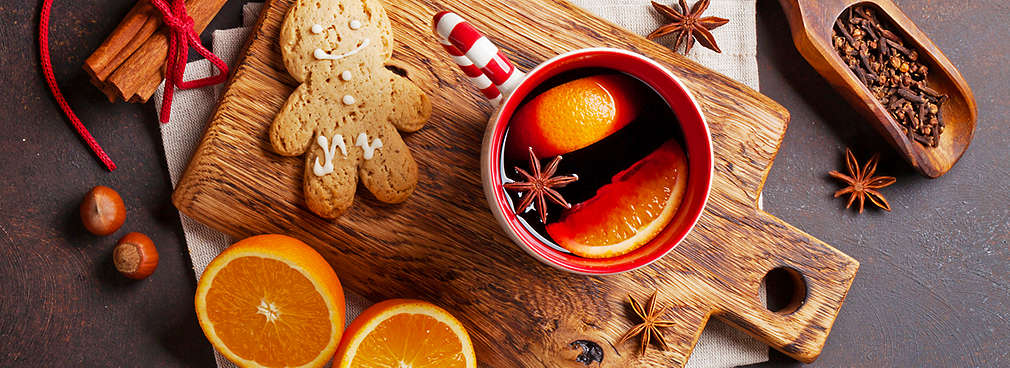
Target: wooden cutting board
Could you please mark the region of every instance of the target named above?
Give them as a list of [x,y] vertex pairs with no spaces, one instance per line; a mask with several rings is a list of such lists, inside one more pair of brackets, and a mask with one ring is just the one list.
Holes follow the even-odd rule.
[[[172,199],[183,213],[238,238],[261,233],[288,233],[314,246],[331,262],[346,288],[374,300],[398,297],[419,298],[439,304],[458,316],[470,332],[483,366],[577,367],[576,357],[581,351],[570,343],[582,339],[600,345],[604,359],[592,366],[613,367],[644,365],[663,367],[684,365],[709,317],[713,315],[805,363],[818,357],[859,265],[857,261],[755,207],[757,198],[786,128],[789,113],[767,97],[657,45],[564,2],[430,0],[386,1],[397,42],[394,57],[415,67],[410,77],[430,95],[434,112],[426,128],[405,137],[419,165],[420,184],[411,198],[401,205],[384,205],[360,191],[352,210],[333,223],[309,213],[302,199],[303,159],[273,155],[265,132],[295,84],[283,68],[276,41],[282,19],[292,0],[273,0],[267,5],[202,140]],[[480,183],[480,144],[491,109],[434,40],[429,22],[438,10],[454,10],[484,31],[525,71],[551,56],[578,48],[606,46],[636,51],[666,64],[696,95],[711,126],[716,158],[713,188],[706,211],[687,239],[662,260],[640,270],[612,276],[594,277],[565,273],[539,263],[507,239],[488,210]],[[627,304],[629,294],[643,301],[655,290],[660,290],[660,303],[671,308],[665,317],[677,323],[664,331],[670,350],[637,354],[637,339],[615,347],[616,339],[638,321]],[[795,270],[806,296],[779,312],[768,311],[758,297],[763,276],[779,266]]]

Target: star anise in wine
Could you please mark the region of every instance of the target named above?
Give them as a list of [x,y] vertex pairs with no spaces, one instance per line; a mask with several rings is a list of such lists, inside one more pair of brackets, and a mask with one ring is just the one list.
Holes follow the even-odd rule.
[[577,175],[565,176],[554,176],[562,157],[558,156],[552,160],[546,169],[542,171],[539,159],[535,155],[532,146],[529,150],[530,169],[534,172],[531,174],[515,166],[516,171],[527,180],[507,183],[503,185],[505,189],[523,193],[522,199],[516,208],[516,213],[522,213],[532,202],[539,215],[542,223],[546,224],[547,215],[546,200],[549,199],[553,202],[566,208],[572,207],[555,188],[559,188],[578,180]]
[[874,176],[878,161],[879,155],[874,155],[861,169],[851,149],[846,148],[846,165],[850,175],[846,175],[834,170],[829,172],[830,176],[843,181],[850,186],[839,190],[834,193],[835,198],[839,197],[845,194],[850,194],[846,208],[850,208],[856,199],[859,198],[859,213],[862,213],[864,208],[864,201],[868,198],[870,202],[887,211],[891,211],[890,205],[881,193],[876,190],[889,186],[896,182],[896,178],[891,176]]
[[640,353],[643,355],[653,336],[663,351],[669,349],[659,329],[666,328],[674,326],[674,322],[660,319],[666,311],[666,307],[656,309],[657,295],[659,291],[655,291],[652,295],[647,305],[644,309],[639,302],[629,295],[629,301],[634,312],[644,321],[629,330],[617,341],[617,345],[619,345],[636,335],[642,335]]
[[708,8],[711,0],[701,0],[695,3],[693,8],[689,8],[684,0],[678,0],[683,13],[668,6],[653,1],[652,5],[659,12],[672,19],[671,23],[660,27],[645,37],[652,39],[676,32],[675,41],[673,47],[674,51],[678,51],[683,43],[685,46],[684,55],[690,51],[696,40],[703,46],[716,52],[722,53],[710,31],[729,22],[728,19],[711,16],[707,17],[701,17],[702,13]]

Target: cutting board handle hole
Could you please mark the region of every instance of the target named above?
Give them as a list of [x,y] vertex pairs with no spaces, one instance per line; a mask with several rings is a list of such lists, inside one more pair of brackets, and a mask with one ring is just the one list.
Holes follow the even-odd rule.
[[804,276],[798,271],[789,267],[778,267],[769,271],[762,280],[762,287],[767,293],[766,309],[781,315],[787,315],[792,313],[799,309],[805,302],[807,295],[807,286]]

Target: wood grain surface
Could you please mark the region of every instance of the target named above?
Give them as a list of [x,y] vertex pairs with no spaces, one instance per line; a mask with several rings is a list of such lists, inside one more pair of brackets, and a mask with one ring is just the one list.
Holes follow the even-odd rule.
[[[883,136],[897,151],[902,153],[906,161],[926,177],[935,178],[947,173],[966,151],[974,135],[977,112],[974,96],[963,76],[941,50],[890,0],[780,0],[790,25],[796,47],[808,62]],[[936,147],[925,147],[904,134],[900,125],[870,91],[845,64],[831,43],[835,21],[843,11],[858,3],[864,3],[878,10],[882,21],[893,24],[909,46],[918,50],[921,55],[920,59],[930,70],[927,80],[929,86],[950,98],[940,108],[947,125]]]
[[[707,319],[714,315],[802,361],[811,361],[818,356],[859,264],[852,258],[755,208],[756,199],[785,130],[788,114],[777,104],[758,93],[683,58],[671,55],[661,46],[629,34],[566,3],[530,4],[516,1],[493,8],[488,4],[402,2],[387,5],[398,38],[394,57],[415,67],[411,77],[426,89],[433,101],[433,118],[425,129],[406,137],[420,165],[420,187],[407,203],[390,207],[360,194],[356,206],[334,223],[308,213],[301,199],[301,160],[272,154],[266,139],[267,127],[295,85],[281,65],[275,39],[289,1],[275,0],[264,13],[203,140],[172,198],[180,211],[237,237],[261,233],[289,233],[320,249],[335,268],[346,287],[374,300],[392,297],[415,297],[431,300],[457,314],[471,332],[481,361],[489,365],[576,366],[569,343],[581,339],[593,341],[605,349],[604,367],[623,367],[634,362],[659,366],[684,365]],[[577,276],[554,270],[533,260],[505,238],[488,211],[480,187],[478,160],[483,129],[490,109],[474,89],[456,87],[468,85],[430,35],[430,17],[440,9],[453,9],[484,30],[524,69],[555,54],[582,47],[607,46],[631,49],[666,63],[697,95],[712,129],[717,159],[713,190],[707,210],[690,236],[664,259],[638,271],[607,277]],[[658,288],[677,325],[666,332],[670,351],[637,355],[634,344],[612,346],[617,337],[634,323],[625,301],[629,294],[642,298]],[[765,273],[780,266],[797,270],[805,282],[806,298],[798,309],[772,313],[759,302],[758,288]]]

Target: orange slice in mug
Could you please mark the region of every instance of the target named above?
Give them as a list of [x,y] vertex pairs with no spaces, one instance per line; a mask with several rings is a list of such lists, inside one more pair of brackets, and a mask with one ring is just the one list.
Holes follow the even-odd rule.
[[672,220],[683,198],[687,181],[687,162],[684,152],[676,141],[670,140],[653,152],[627,169],[615,175],[610,183],[600,188],[595,196],[575,206],[563,213],[560,220],[546,226],[547,233],[561,246],[579,256],[590,258],[608,258],[626,254],[649,242]]
[[509,141],[506,148],[507,154],[513,158],[525,158],[529,147],[533,148],[538,157],[552,157],[581,149],[601,140],[616,132],[631,122],[639,114],[638,96],[642,83],[629,76],[621,74],[604,74],[576,79],[549,89],[524,104],[516,111],[509,124]]
[[341,338],[345,321],[344,297],[341,285],[334,271],[319,253],[299,240],[284,235],[261,235],[247,238],[229,247],[210,263],[199,280],[195,300],[197,316],[205,335],[217,350],[230,360],[243,367],[321,367],[331,359]]

